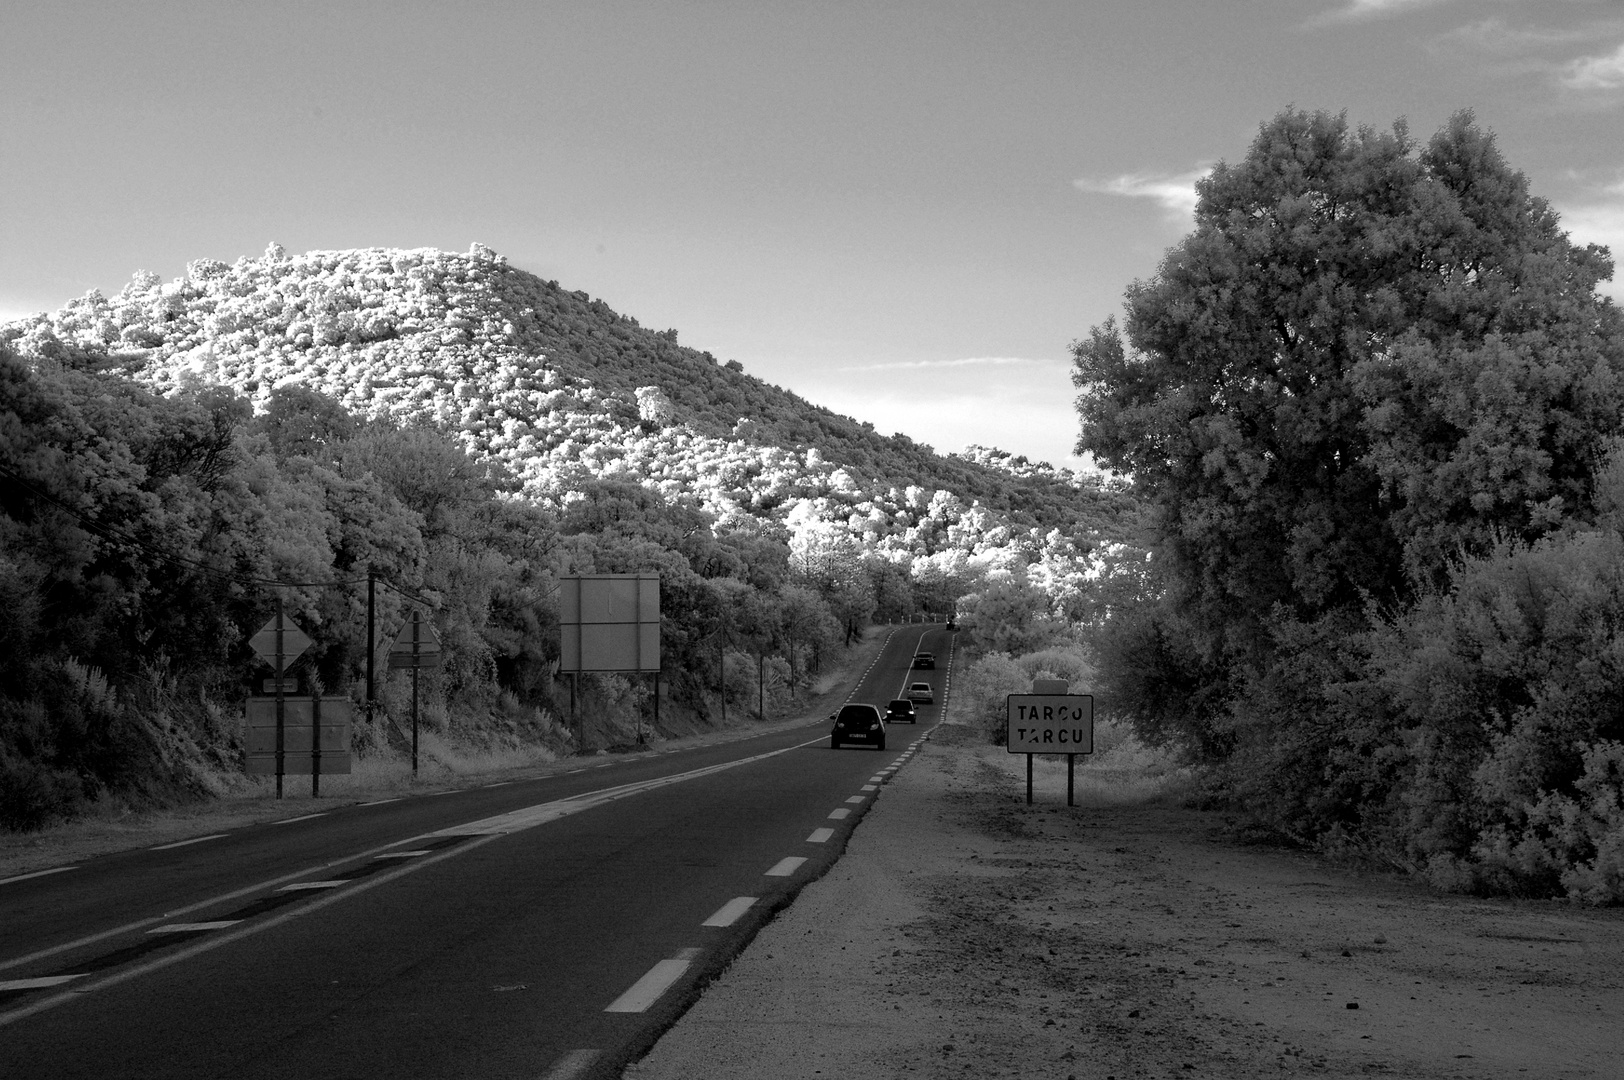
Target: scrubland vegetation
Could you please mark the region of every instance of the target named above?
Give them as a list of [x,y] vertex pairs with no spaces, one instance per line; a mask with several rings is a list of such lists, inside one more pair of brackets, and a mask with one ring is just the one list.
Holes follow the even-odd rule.
[[[367,574],[377,576],[379,643],[385,646],[413,602],[433,612],[447,662],[423,675],[423,720],[444,753],[523,758],[625,747],[654,722],[648,678],[583,676],[571,716],[567,684],[557,677],[557,578],[568,573],[658,571],[663,583],[661,735],[794,713],[814,678],[869,622],[946,609],[990,575],[1042,582],[1052,618],[1081,606],[1100,551],[1130,531],[1134,502],[1121,488],[986,449],[951,458],[824,411],[577,294],[514,269],[479,245],[467,254],[379,249],[291,256],[274,246],[260,258],[193,263],[178,282],[140,273],[115,297],[92,293],[60,309],[0,327],[0,646],[0,826],[26,830],[87,811],[206,797],[239,784],[244,697],[268,671],[253,660],[246,638],[269,618],[276,594],[315,641],[298,670],[329,693],[364,698]],[[369,770],[399,753],[408,706],[405,675],[380,664],[380,711],[358,723],[354,747]]]
[[1615,904],[1624,900],[1624,464],[1619,445],[1624,394],[1624,323],[1596,286],[1614,271],[1605,249],[1576,246],[1469,115],[1459,115],[1423,146],[1404,129],[1354,129],[1340,116],[1287,111],[1264,125],[1244,158],[1199,181],[1195,231],[1168,252],[1155,276],[1128,289],[1124,317],[1096,327],[1074,346],[1083,449],[1128,475],[1152,512],[1147,563],[1125,563],[1103,588],[1088,636],[1101,700],[1153,744],[1177,748],[1203,775],[1211,799],[1245,811],[1279,835],[1424,874],[1444,887]]

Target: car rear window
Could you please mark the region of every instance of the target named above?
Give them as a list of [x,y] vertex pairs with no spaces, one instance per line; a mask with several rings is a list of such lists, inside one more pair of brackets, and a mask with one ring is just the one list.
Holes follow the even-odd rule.
[[848,705],[842,708],[838,716],[838,722],[846,724],[867,724],[877,718],[877,710],[872,706],[867,705],[859,706]]

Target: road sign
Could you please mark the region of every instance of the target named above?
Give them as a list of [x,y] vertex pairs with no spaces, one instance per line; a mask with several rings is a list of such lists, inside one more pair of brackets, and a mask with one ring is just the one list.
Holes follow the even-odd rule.
[[1093,695],[1051,694],[1008,695],[1006,700],[1007,748],[1008,753],[1091,753],[1093,736]]
[[[312,744],[316,720],[316,699],[310,696],[283,698],[283,774],[310,775],[316,772],[316,761],[319,757],[319,775],[342,775],[351,773],[350,747],[353,712],[353,704],[345,697],[320,698],[320,719],[319,756]],[[250,698],[247,703],[245,772],[251,775],[272,775],[277,773],[277,700],[270,698]]]
[[443,649],[430,619],[424,618],[421,609],[413,608],[391,647],[388,661],[390,668],[410,668],[439,666]]
[[660,668],[660,579],[655,572],[628,574],[569,575],[560,579],[560,669],[566,672],[658,672]]
[[261,660],[274,669],[277,665],[277,628],[281,626],[281,647],[283,671],[314,642],[291,618],[278,611],[250,640],[250,645]]

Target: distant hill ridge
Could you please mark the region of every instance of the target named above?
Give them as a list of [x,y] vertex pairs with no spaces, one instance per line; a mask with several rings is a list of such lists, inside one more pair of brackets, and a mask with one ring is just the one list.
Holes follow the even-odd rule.
[[[513,267],[483,244],[462,255],[433,249],[371,248],[290,255],[274,243],[263,256],[227,263],[198,259],[173,283],[141,271],[114,297],[92,292],[61,309],[0,326],[22,355],[74,364],[117,365],[160,392],[187,385],[224,384],[261,400],[277,385],[294,381],[332,396],[361,417],[430,421],[458,434],[471,451],[503,461],[533,497],[555,501],[586,476],[632,479],[718,514],[810,518],[839,524],[867,543],[927,554],[946,545],[947,525],[959,521],[958,550],[1009,546],[1012,535],[1053,547],[1060,533],[1083,550],[1113,535],[1129,499],[1096,479],[979,447],[966,456],[941,456],[903,436],[886,436],[677,342],[676,330],[651,331],[599,301]],[[962,536],[966,517],[978,537]]]

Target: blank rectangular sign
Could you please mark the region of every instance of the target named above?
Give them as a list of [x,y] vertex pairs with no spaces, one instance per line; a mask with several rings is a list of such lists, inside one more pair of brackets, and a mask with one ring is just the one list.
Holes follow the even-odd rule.
[[560,579],[560,670],[571,672],[609,671],[630,672],[660,671],[660,607],[658,574],[630,574],[626,575],[580,575]]

